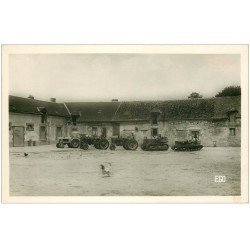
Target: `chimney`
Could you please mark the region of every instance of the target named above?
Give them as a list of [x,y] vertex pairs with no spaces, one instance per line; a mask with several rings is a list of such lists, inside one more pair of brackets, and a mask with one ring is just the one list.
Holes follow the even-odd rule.
[[110,101],[114,102],[118,102],[118,99],[113,99]]
[[56,98],[50,98],[50,101],[55,103],[56,102]]
[[29,99],[33,99],[34,101],[34,96],[30,95],[28,97]]

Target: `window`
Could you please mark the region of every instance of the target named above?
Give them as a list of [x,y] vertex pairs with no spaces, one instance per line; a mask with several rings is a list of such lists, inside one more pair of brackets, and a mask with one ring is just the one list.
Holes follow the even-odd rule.
[[229,128],[230,134],[230,136],[235,136],[236,135],[236,131],[235,128]]
[[158,128],[152,128],[151,130],[151,134],[153,137],[158,136]]
[[238,112],[237,110],[231,110],[227,112],[228,120],[230,123],[235,123],[236,121],[236,116]]
[[34,124],[32,123],[26,123],[26,131],[34,131]]
[[97,127],[92,127],[92,136],[97,136]]
[[236,114],[235,113],[231,113],[229,116],[229,122],[235,122],[236,120]]
[[12,126],[12,122],[9,122],[9,131],[11,131]]
[[40,140],[46,140],[46,126],[42,125],[40,125],[40,127],[39,136]]
[[154,112],[152,112],[151,115],[151,121],[153,125],[157,125],[158,123],[158,113]]

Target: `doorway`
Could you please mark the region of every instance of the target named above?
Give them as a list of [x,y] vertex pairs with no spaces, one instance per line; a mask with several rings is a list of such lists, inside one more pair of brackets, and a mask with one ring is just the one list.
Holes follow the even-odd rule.
[[13,129],[13,146],[16,147],[23,147],[24,145],[24,127],[22,126],[14,126]]
[[39,137],[41,141],[46,141],[46,126],[44,125],[40,125]]

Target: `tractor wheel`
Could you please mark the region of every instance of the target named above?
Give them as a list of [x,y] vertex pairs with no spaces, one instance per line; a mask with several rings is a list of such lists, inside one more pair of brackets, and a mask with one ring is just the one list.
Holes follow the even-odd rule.
[[88,150],[89,147],[87,143],[83,142],[80,144],[80,148],[84,150]]
[[116,148],[117,147],[113,144],[110,145],[110,150],[115,150]]
[[71,142],[71,147],[74,148],[78,148],[80,144],[80,141],[77,139],[73,139]]
[[106,139],[101,139],[99,142],[99,149],[104,150],[108,149],[109,145],[109,141]]
[[94,146],[96,149],[100,149],[100,141],[98,140],[94,142]]
[[128,150],[128,141],[124,141],[122,145],[125,150]]
[[127,143],[127,146],[128,150],[136,150],[138,147],[138,142],[136,140],[132,139],[133,140],[129,140]]

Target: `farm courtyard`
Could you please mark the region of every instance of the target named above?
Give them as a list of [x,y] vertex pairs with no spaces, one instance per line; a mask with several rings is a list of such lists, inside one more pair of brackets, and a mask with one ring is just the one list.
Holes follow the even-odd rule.
[[[10,196],[118,196],[120,195],[133,196],[137,195],[142,196],[191,196],[222,195],[240,195],[240,147],[210,148],[204,148],[200,151],[190,152],[175,152],[170,149],[168,151],[154,152],[143,151],[139,148],[135,151],[127,151],[122,148],[117,147],[116,151],[106,150],[102,151],[91,147],[86,151],[79,149],[57,149],[54,145],[27,147],[10,148]],[[107,162],[111,162],[111,177],[106,177],[103,176],[99,165]],[[215,182],[215,176],[225,176],[226,182]],[[28,157],[24,157],[24,152],[28,153]]]

